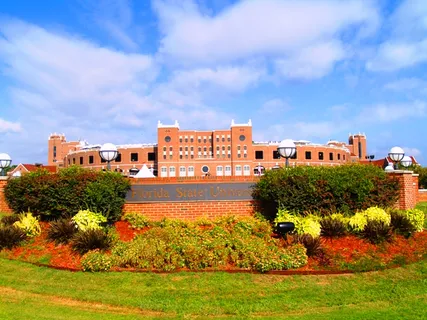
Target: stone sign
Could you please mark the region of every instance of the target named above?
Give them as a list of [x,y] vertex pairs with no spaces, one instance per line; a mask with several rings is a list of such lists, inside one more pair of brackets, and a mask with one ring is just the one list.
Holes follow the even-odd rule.
[[132,185],[131,190],[127,192],[126,201],[128,203],[162,202],[202,201],[236,200],[252,200],[252,190],[253,182],[246,182],[244,183],[201,183],[169,184],[151,184]]

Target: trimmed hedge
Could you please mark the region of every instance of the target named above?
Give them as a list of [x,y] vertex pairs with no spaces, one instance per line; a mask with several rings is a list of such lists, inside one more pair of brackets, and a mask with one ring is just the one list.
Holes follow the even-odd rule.
[[50,173],[45,170],[41,170],[23,175],[22,177],[10,180],[6,186],[4,191],[6,200],[10,208],[16,213],[25,212],[29,210],[45,219],[55,219],[61,217],[70,217],[76,214],[80,209],[88,209],[92,211],[100,213],[106,217],[109,222],[115,222],[120,218],[122,207],[125,202],[125,197],[128,190],[130,190],[130,182],[118,173],[112,172],[98,172],[77,167],[70,167],[59,171],[58,173]]
[[253,198],[259,200],[263,214],[270,219],[274,219],[279,208],[303,214],[313,212],[318,212],[325,215],[335,212],[351,213],[374,206],[385,207],[392,206],[398,199],[399,182],[395,179],[390,177],[380,168],[369,165],[352,164],[332,167],[315,166],[299,166],[292,168],[284,168],[277,170],[268,170],[258,183],[253,188]]

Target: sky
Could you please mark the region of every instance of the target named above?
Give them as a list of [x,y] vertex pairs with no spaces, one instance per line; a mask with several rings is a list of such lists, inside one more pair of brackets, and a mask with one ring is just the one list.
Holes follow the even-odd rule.
[[51,133],[64,133],[68,141],[85,140],[92,144],[156,143],[157,123],[172,124],[178,119],[181,129],[198,130],[228,129],[233,119],[238,123],[246,123],[252,119],[254,141],[291,139],[325,143],[329,140],[347,141],[349,134],[366,133],[369,152],[377,159],[385,157],[392,146],[400,146],[423,165],[427,165],[426,121],[427,109],[427,0],[253,0],[243,1],[221,0],[43,0],[2,0],[0,4],[0,151],[10,154],[14,163],[47,163],[47,140]]

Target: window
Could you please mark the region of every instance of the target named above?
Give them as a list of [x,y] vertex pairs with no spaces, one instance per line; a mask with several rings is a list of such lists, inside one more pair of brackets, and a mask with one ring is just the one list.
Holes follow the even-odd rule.
[[341,155],[342,154],[337,154],[338,161],[339,159],[340,161]]
[[362,145],[360,141],[358,143],[358,155],[359,159],[362,159]]
[[82,164],[83,166],[83,157],[80,157],[79,161],[81,166]]
[[343,155],[343,159],[345,162],[346,158],[346,155],[344,153]]
[[311,160],[311,151],[306,151],[305,154],[305,159],[309,160],[310,158]]
[[216,175],[219,176],[223,176],[223,167],[221,166],[217,166],[216,169]]
[[156,160],[156,156],[155,152],[149,152],[148,155],[148,161],[154,161]]
[[231,176],[231,166],[225,166],[225,176]]
[[188,169],[188,176],[194,176],[194,167],[193,166],[189,166]]
[[122,160],[121,153],[118,153],[116,158],[115,161],[116,162],[121,162]]
[[293,156],[289,158],[293,159],[297,159],[297,150],[295,150],[295,152]]
[[94,156],[90,155],[89,158],[89,164],[93,164],[94,162]]
[[248,165],[244,165],[243,169],[243,173],[245,176],[249,176],[250,174],[250,166]]
[[186,167],[182,166],[179,168],[179,176],[181,177],[185,177],[186,175]]
[[106,163],[108,161],[104,160],[101,156],[101,163]]
[[167,149],[166,150],[166,146],[165,147],[164,145],[163,150],[165,153]]
[[263,151],[255,151],[255,159],[263,159]]
[[209,167],[207,165],[203,165],[201,169],[202,173],[207,174],[209,173]]
[[324,153],[323,152],[319,152],[318,155],[319,160],[324,160]]
[[245,141],[246,137],[244,135],[240,135],[239,138],[240,141]]
[[276,150],[274,150],[273,153],[273,159],[280,159],[280,155],[278,151]]
[[171,137],[170,136],[166,136],[165,138],[165,142],[167,142],[167,143],[171,141]]
[[138,153],[131,153],[131,162],[137,162],[138,160]]
[[53,148],[53,158],[56,158],[56,155],[57,149],[55,145]]
[[169,176],[171,177],[175,177],[175,168],[176,167],[172,166],[170,167],[169,168]]
[[235,170],[235,175],[237,176],[241,176],[242,174],[242,166],[240,165],[236,165]]
[[188,143],[188,137],[185,137],[185,143]]
[[166,155],[163,155],[163,160],[166,160],[167,156],[166,158]]
[[194,139],[192,135],[190,138],[190,143],[193,143],[194,141]]
[[329,160],[333,161],[334,159],[333,153],[331,153],[333,152],[329,153]]
[[161,177],[167,177],[167,167],[163,166],[162,168],[161,166]]
[[182,143],[182,136],[180,136],[179,139],[179,143]]

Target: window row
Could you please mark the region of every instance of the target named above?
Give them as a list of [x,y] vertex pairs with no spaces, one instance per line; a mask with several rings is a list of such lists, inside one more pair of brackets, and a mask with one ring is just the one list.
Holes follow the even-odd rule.
[[[138,162],[139,157],[139,153],[130,153],[130,161],[133,162]],[[149,152],[147,155],[147,161],[154,161],[156,160],[156,156],[154,152]],[[89,155],[87,161],[88,164],[94,164],[95,162],[95,158],[93,155]],[[116,163],[121,163],[122,161],[122,154],[118,152],[116,159],[113,161]],[[76,158],[72,158],[71,160],[69,157],[68,161],[68,165],[71,165],[72,160],[72,164],[76,164]],[[84,157],[80,156],[78,159],[80,165],[84,165]],[[108,161],[106,161],[100,157],[101,161],[101,163],[105,163]]]
[[[160,170],[160,177],[173,177],[177,176],[176,171],[176,166],[162,166]],[[216,170],[214,174],[217,176],[232,176],[232,167],[228,165],[224,166],[216,166],[215,170]],[[183,166],[178,167],[179,173],[178,172],[179,177],[184,177],[188,176],[190,177],[195,175],[195,170],[194,166],[189,166],[187,167]],[[235,165],[235,175],[238,176],[244,175],[248,177],[251,173],[251,169],[249,165]],[[211,175],[210,168],[207,164],[201,167],[201,175]],[[254,170],[254,172],[257,173],[259,169]]]

